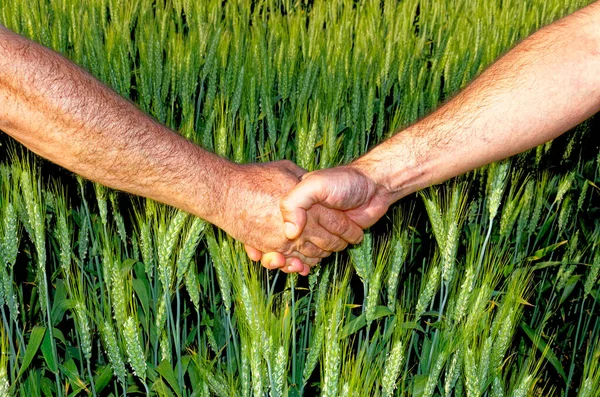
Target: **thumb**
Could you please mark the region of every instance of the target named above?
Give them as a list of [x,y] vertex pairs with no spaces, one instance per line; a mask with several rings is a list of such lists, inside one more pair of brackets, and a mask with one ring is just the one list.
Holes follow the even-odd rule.
[[313,205],[326,200],[328,195],[327,188],[323,178],[309,175],[289,191],[287,195],[283,197],[280,203],[280,208],[284,221],[284,231],[287,238],[293,240],[299,237],[304,229],[307,221],[307,212]]
[[277,162],[277,163],[281,164],[286,170],[290,172],[295,176],[300,179],[303,175],[305,175],[307,171],[297,165],[293,162],[288,160],[281,160]]

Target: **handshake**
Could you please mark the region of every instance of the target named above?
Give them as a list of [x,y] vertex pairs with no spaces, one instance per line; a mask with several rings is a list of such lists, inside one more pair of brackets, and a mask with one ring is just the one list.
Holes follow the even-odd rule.
[[367,159],[363,158],[347,165],[308,173],[289,160],[260,164],[232,165],[231,184],[226,189],[226,194],[215,223],[235,238],[245,243],[246,252],[253,261],[261,261],[263,266],[269,269],[280,269],[287,273],[297,272],[306,276],[312,267],[333,253],[344,249],[350,244],[356,244],[362,241],[364,228],[369,227],[385,214],[390,204],[397,199],[380,179],[374,167],[370,167]]
[[408,194],[497,160],[522,152],[552,139],[590,117],[600,109],[599,48],[600,1],[534,34],[507,53],[462,91],[434,112],[370,150],[366,155],[347,165],[308,173],[289,161],[260,164],[233,164],[195,145],[156,122],[64,58],[0,26],[0,128],[40,155],[80,175],[113,188],[144,196],[179,208],[209,221],[246,244],[247,256],[269,268],[306,275],[319,260],[362,240],[364,229],[375,223],[395,201]]

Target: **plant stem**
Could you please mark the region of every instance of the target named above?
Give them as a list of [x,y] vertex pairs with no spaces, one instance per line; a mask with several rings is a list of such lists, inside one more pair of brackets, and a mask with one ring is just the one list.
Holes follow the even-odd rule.
[[585,301],[585,299],[580,302],[579,307],[579,316],[576,333],[575,340],[573,344],[573,350],[571,356],[571,362],[568,377],[566,383],[564,395],[568,397],[569,386],[570,386],[575,367],[575,360],[577,356],[577,341],[579,337],[583,313],[583,309]]
[[[53,358],[56,363],[58,363],[58,359],[56,350],[56,346],[52,331],[53,327],[51,320],[50,304],[49,297],[47,277],[45,269],[43,269],[43,278],[46,307],[46,312],[48,324],[48,329],[49,335],[51,342],[51,349]],[[57,387],[57,393],[59,397],[62,397],[62,392],[59,373],[55,373],[55,379]]]
[[291,340],[292,344],[292,379],[294,384],[298,384],[296,376],[296,317],[295,294],[295,282],[293,276],[287,276],[291,278],[291,292],[292,308],[291,312],[292,318],[292,336]]
[[180,321],[181,306],[180,297],[180,288],[176,288],[176,321],[175,325],[176,329],[174,338],[175,340],[175,346],[177,359],[178,375],[178,380],[181,387],[183,387],[184,383],[183,378],[183,371],[181,358]]
[[[12,319],[15,325],[15,331],[17,335],[17,338],[20,344],[20,347],[23,352],[25,351],[25,345],[22,333],[21,333],[17,317],[12,318]],[[13,291],[14,286],[12,282],[11,281],[10,288],[10,296],[8,297],[11,305],[15,304],[13,300],[16,295]],[[14,267],[11,267],[10,274],[10,280],[14,280]]]
[[0,306],[5,330],[8,337],[8,342],[10,347],[11,353],[9,359],[10,366],[9,370],[11,377],[11,383],[15,382],[14,381],[15,361],[17,357],[12,336],[8,322],[6,318],[4,306]]
[[93,396],[95,397],[97,396],[95,388],[95,384],[94,381],[93,376],[90,365],[90,360],[87,360],[87,369],[90,380],[92,391]]
[[483,244],[482,249],[478,262],[476,269],[476,275],[475,279],[477,279],[479,275],[483,261],[487,246],[488,243],[490,238],[493,226],[493,222],[494,220],[495,219],[491,218],[487,233]]

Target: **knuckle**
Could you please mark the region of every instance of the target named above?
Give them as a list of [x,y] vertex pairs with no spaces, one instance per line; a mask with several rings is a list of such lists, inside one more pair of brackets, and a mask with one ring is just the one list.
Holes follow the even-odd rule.
[[302,262],[305,264],[312,267],[319,263],[320,259],[321,258],[307,258]]
[[327,188],[328,184],[328,178],[322,174],[321,173],[317,173],[313,175],[312,182],[315,186],[317,188],[322,190]]
[[292,213],[294,209],[294,205],[293,200],[291,197],[286,195],[280,201],[280,209],[282,212],[284,216]]
[[321,259],[329,257],[332,253],[333,252],[326,251],[322,251],[321,255],[318,256],[321,258]]
[[285,244],[281,250],[279,252],[286,257],[293,256],[293,253],[298,250],[298,244],[296,243],[294,244]]
[[324,183],[325,185],[326,179],[318,172],[320,171],[312,171],[314,172],[307,173],[302,175],[300,179],[305,185],[309,185],[311,186],[313,190],[318,190],[323,189]]
[[326,242],[326,248],[324,247],[325,250],[331,252],[335,252],[340,251],[346,248],[347,247],[347,243],[343,240],[338,238],[333,238]]
[[288,255],[286,255],[286,262],[288,265],[291,264],[290,258],[296,258],[302,261],[307,258],[300,252],[301,251],[295,250]]
[[356,244],[362,240],[363,236],[363,230],[355,224],[349,219],[345,218],[344,220],[345,222],[342,233],[340,235],[343,239],[352,244]]
[[347,233],[351,229],[351,225],[349,220],[343,212],[332,209],[321,207],[318,216],[319,224],[325,228],[329,232],[338,236],[341,236]]
[[352,244],[360,244],[362,241],[364,237],[364,232],[363,234],[362,229],[360,232],[356,234],[357,235],[352,238]]
[[335,252],[341,251],[347,248],[348,244],[348,243],[342,240],[341,239],[339,246],[336,247]]
[[308,257],[316,257],[321,255],[323,251],[310,242],[306,242],[305,245],[304,243],[300,252],[304,255]]
[[347,220],[345,216],[341,214],[337,215],[332,221],[331,226],[336,234],[341,236],[348,232],[349,228],[349,225]]

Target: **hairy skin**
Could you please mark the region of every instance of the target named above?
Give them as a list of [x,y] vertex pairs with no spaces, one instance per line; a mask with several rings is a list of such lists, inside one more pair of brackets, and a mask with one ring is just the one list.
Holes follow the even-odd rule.
[[293,238],[299,236],[306,224],[307,212],[316,204],[345,211],[349,218],[362,227],[370,226],[378,220],[392,203],[409,194],[476,168],[527,150],[554,138],[585,120],[600,110],[600,0],[583,9],[542,29],[525,40],[497,61],[454,98],[427,117],[389,139],[349,165],[305,174],[301,181],[280,203],[285,225],[286,237]]
[[74,64],[59,55],[0,26],[0,128],[36,153],[82,176],[110,187],[147,197],[179,208],[213,223],[246,244],[250,257],[259,260],[263,252],[273,252],[274,264],[286,271],[297,271],[306,274],[319,259],[361,240],[363,231],[342,212],[317,205],[309,216],[306,231],[302,236],[289,240],[284,235],[279,204],[280,198],[297,183],[304,171],[288,161],[267,164],[241,165],[232,163],[200,148],[154,120]]

